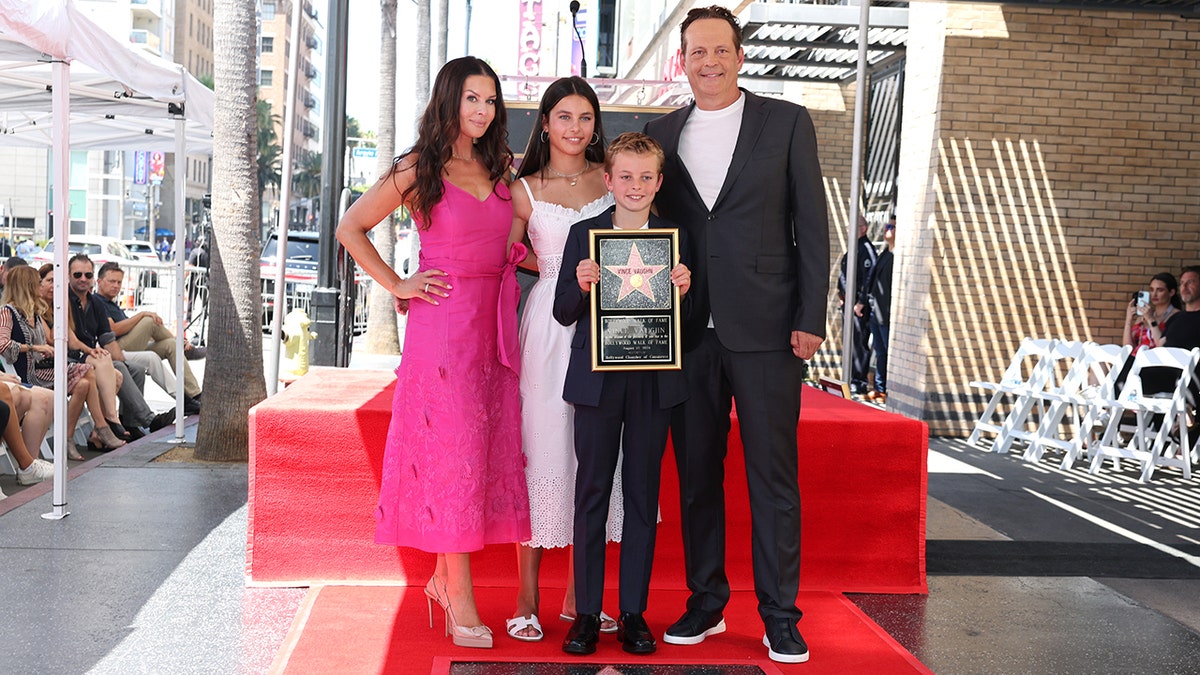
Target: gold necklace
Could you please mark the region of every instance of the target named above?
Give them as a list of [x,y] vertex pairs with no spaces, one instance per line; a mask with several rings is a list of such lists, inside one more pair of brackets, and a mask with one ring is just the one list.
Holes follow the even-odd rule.
[[466,162],[471,162],[475,161],[475,157],[463,157],[459,155],[452,153],[452,158],[455,159]]
[[548,171],[557,177],[566,179],[569,183],[569,186],[573,187],[577,185],[580,176],[590,170],[590,161],[585,158],[585,168],[573,174],[564,174],[556,170],[548,164],[545,167]]

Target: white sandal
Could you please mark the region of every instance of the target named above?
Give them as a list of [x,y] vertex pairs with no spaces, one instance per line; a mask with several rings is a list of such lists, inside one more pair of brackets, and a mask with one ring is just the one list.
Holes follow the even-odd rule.
[[[600,614],[601,626],[600,633],[609,634],[616,633],[618,629],[617,621],[606,613],[602,611]],[[560,620],[567,622],[574,622],[576,617],[564,613],[560,613]],[[607,622],[608,626],[604,626]]]
[[[542,640],[544,636],[544,632],[541,626],[537,615],[534,614],[529,617],[520,616],[511,618],[506,621],[506,629],[509,636],[517,640],[528,642],[534,642]],[[537,630],[537,636],[520,635],[519,633],[530,628]]]

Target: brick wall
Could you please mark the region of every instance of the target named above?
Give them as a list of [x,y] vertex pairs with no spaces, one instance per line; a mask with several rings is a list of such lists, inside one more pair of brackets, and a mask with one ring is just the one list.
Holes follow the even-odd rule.
[[911,6],[900,189],[898,244],[890,368],[891,407],[929,422],[932,434],[965,435],[982,409],[983,397],[965,385],[971,379],[996,379],[1023,335],[1119,343],[1125,304],[1156,273],[1200,262],[1200,85],[1195,64],[1200,63],[1200,23],[1153,13],[1089,12],[971,4],[913,2]]

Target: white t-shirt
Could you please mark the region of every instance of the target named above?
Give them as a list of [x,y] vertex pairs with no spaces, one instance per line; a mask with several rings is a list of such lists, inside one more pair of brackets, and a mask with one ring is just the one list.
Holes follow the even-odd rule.
[[726,177],[740,130],[745,100],[744,91],[734,103],[722,109],[708,111],[695,108],[689,116],[681,133],[678,153],[708,209],[712,210]]

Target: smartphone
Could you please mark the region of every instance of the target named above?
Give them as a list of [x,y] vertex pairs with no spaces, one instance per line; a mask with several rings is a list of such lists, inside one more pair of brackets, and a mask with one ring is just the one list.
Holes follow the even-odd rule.
[[1139,291],[1136,295],[1136,305],[1143,308],[1149,306],[1150,302],[1150,295],[1148,291]]

